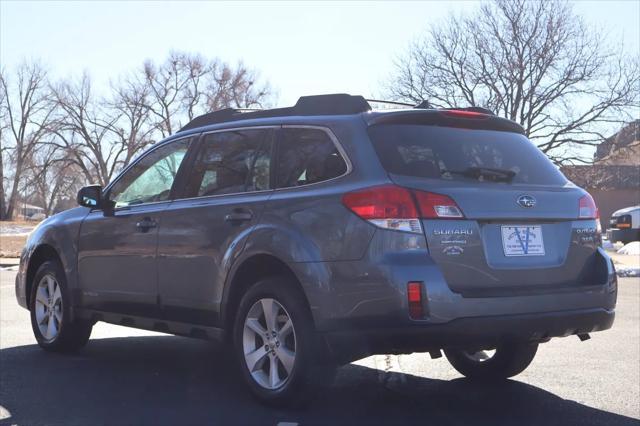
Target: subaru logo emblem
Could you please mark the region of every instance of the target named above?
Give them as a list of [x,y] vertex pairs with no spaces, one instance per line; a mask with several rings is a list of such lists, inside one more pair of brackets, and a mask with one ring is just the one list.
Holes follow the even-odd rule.
[[518,197],[517,202],[521,207],[526,208],[530,208],[535,207],[536,203],[536,199],[532,196],[528,195],[520,195],[522,196]]

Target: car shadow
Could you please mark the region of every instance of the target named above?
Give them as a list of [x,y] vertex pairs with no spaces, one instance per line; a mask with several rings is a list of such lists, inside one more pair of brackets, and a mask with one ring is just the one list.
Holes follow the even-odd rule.
[[147,336],[101,339],[93,339],[82,352],[72,355],[46,353],[34,345],[7,348],[0,351],[0,409],[4,407],[3,424],[56,424],[73,425],[115,424],[192,425],[206,424],[275,425],[280,422],[296,422],[301,425],[320,424],[367,424],[500,425],[546,424],[617,425],[638,424],[637,420],[586,406],[557,396],[539,388],[516,381],[509,381],[500,385],[478,385],[462,379],[448,381],[431,379],[405,374],[391,373],[352,364],[341,368],[333,386],[324,390],[308,407],[294,410],[267,407],[256,402],[247,392],[241,382],[228,348],[220,344],[170,336]]

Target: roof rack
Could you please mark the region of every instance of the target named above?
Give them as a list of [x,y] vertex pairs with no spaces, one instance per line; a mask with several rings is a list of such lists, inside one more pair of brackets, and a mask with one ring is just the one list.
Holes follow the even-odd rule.
[[[356,114],[372,110],[370,102],[409,107],[416,109],[436,109],[426,100],[417,105],[402,102],[367,99],[361,96],[354,96],[346,94],[325,94],[327,95],[304,96],[299,98],[295,105],[291,107],[277,108],[264,110],[232,108],[228,108],[212,112],[196,117],[178,131],[180,132],[209,125],[240,120],[295,115],[301,116],[320,115],[345,115]],[[438,110],[455,110],[475,112],[491,115],[495,115],[492,111],[479,107],[467,107],[465,108],[444,108]]]
[[180,132],[208,125],[245,119],[249,119],[284,116],[289,115],[345,115],[362,113],[371,110],[369,103],[361,96],[353,96],[346,94],[326,94],[328,95],[304,96],[299,98],[295,105],[291,107],[279,108],[264,110],[252,110],[229,108],[216,111],[199,116],[193,119],[179,130]]

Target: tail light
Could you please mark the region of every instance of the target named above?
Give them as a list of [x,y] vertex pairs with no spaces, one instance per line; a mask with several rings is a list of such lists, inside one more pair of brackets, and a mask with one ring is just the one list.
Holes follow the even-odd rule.
[[369,188],[345,194],[342,200],[344,205],[360,217],[381,228],[417,233],[422,233],[420,219],[441,219],[464,218],[462,212],[454,201],[449,196],[427,192],[408,189],[393,185],[382,186]]
[[489,117],[487,114],[479,112],[474,111],[458,110],[445,110],[441,112],[443,115],[455,118],[478,119],[485,119]]
[[424,319],[424,313],[422,295],[422,282],[409,282],[407,285],[407,295],[408,301],[409,315],[411,319]]
[[579,203],[579,219],[600,219],[599,211],[591,195],[587,194],[580,198]]

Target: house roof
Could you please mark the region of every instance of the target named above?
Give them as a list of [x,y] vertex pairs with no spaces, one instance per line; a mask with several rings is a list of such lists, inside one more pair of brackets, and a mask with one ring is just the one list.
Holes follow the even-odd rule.
[[592,165],[581,165],[565,166],[560,169],[567,178],[579,186],[588,189],[614,190],[617,189],[633,189],[640,190],[640,166],[636,165],[609,165],[596,164]]
[[615,134],[605,140],[597,146],[594,158],[594,162],[598,162],[604,160],[612,155],[617,151],[621,150],[639,141],[640,139],[640,118],[626,125]]

